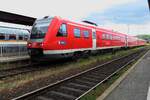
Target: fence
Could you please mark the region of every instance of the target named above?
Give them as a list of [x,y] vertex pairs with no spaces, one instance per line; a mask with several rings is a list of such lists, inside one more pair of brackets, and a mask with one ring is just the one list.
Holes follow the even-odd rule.
[[5,57],[18,56],[23,56],[28,55],[26,44],[0,44],[0,57]]

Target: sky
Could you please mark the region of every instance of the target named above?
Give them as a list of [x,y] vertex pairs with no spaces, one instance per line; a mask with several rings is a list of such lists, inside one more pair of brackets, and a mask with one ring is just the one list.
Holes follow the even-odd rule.
[[[24,15],[32,17],[40,18],[48,15],[51,16],[55,16],[53,15],[59,16],[73,20],[79,20],[77,21],[87,20],[92,21],[96,23],[101,27],[114,30],[119,32],[126,33],[131,35],[146,34],[150,34],[150,14],[148,6],[147,0],[1,0],[0,6],[0,10]],[[21,27],[27,27],[25,26],[17,25],[4,23],[0,22],[0,25],[10,26]]]

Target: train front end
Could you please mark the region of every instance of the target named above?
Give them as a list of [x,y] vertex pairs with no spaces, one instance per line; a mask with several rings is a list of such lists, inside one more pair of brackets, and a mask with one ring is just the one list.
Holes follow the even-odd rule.
[[35,58],[44,56],[43,55],[43,51],[44,41],[46,35],[48,31],[49,25],[51,24],[52,20],[52,18],[51,18],[47,17],[49,18],[45,18],[38,20],[36,20],[33,26],[31,31],[30,40],[29,40],[27,45],[28,51],[29,54],[31,58]]

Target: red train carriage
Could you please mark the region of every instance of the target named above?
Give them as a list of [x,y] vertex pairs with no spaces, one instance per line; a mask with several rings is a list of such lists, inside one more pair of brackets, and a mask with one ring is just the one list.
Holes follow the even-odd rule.
[[78,53],[85,52],[96,51],[102,49],[126,47],[129,46],[129,47],[136,46],[135,41],[137,40],[133,37],[127,36],[127,35],[115,32],[97,27],[96,25],[92,25],[83,23],[79,23],[73,22],[56,16],[54,17],[46,17],[42,19],[35,21],[31,33],[30,41],[28,42],[28,46],[29,54],[34,57],[34,56],[39,55],[51,55],[51,57],[54,57],[54,55],[64,55],[73,54],[73,55]]
[[138,46],[142,46],[146,44],[146,41],[141,39],[136,40],[138,41]]
[[132,36],[129,36],[128,34],[127,39],[128,43],[128,47],[132,47],[137,46],[137,38]]

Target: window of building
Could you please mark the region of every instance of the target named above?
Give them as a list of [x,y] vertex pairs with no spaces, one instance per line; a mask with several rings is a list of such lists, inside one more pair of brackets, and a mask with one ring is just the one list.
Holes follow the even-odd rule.
[[80,29],[76,28],[74,30],[74,36],[76,37],[80,37]]
[[89,31],[83,31],[83,34],[85,38],[89,38]]
[[58,37],[66,37],[67,35],[67,25],[66,24],[62,24],[57,34]]

